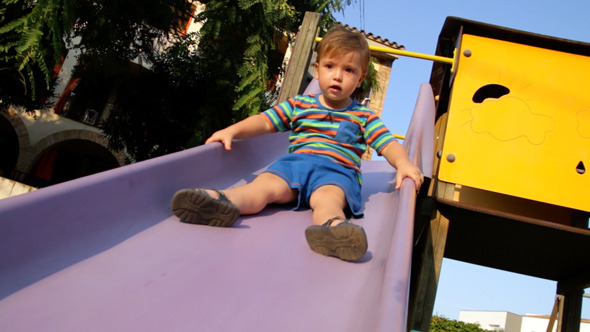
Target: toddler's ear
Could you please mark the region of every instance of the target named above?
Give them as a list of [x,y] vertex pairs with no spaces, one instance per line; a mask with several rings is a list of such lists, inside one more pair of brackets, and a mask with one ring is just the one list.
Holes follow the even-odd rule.
[[359,81],[357,85],[357,88],[360,88],[362,84],[362,83],[366,77],[367,75],[366,71],[359,79]]
[[318,71],[319,65],[317,61],[314,64],[314,78],[318,79]]

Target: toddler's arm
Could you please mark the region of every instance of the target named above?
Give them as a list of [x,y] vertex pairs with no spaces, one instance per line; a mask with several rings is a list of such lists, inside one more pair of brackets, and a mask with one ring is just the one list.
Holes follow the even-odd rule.
[[407,177],[413,180],[416,186],[417,192],[425,179],[419,168],[410,161],[407,153],[401,144],[395,141],[386,146],[382,153],[382,154],[391,165],[397,169],[396,182],[395,189],[401,189],[402,180]]
[[221,142],[226,150],[231,150],[232,139],[242,139],[254,137],[269,133],[270,133],[272,128],[261,114],[257,114],[249,117],[243,120],[216,132],[204,142],[206,144],[216,142]]

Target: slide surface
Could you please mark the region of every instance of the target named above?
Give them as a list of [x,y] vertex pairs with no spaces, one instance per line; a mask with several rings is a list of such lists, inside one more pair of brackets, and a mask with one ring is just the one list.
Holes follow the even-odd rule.
[[[363,196],[365,218],[354,221],[366,229],[370,248],[362,261],[351,263],[313,253],[305,241],[304,230],[310,224],[311,210],[292,211],[280,206],[269,207],[256,216],[242,216],[232,228],[218,228],[180,223],[169,211],[169,200],[176,190],[188,187],[228,188],[250,181],[275,159],[286,152],[287,133],[234,142],[233,151],[225,152],[219,144],[211,144],[108,171],[0,201],[0,331],[406,331],[414,210],[416,196],[412,181],[406,179],[401,190],[393,191],[395,170],[384,161],[370,161],[363,164]],[[426,175],[431,176],[434,111],[434,104],[430,85],[423,84],[404,145]]]

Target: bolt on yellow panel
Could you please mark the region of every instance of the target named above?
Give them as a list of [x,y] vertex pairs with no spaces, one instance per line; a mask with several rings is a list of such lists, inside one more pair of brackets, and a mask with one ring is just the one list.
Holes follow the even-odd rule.
[[448,121],[438,177],[444,181],[590,212],[590,57],[583,56],[471,35],[463,35],[461,45],[457,70],[450,97]]

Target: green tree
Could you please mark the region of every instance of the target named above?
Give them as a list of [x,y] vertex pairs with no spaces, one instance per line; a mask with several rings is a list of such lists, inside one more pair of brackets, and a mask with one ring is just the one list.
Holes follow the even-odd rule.
[[[252,1],[216,0],[206,2],[206,10],[195,18],[205,23],[198,35],[191,35],[180,39],[153,60],[153,71],[143,74],[141,79],[123,84],[125,88],[118,92],[118,108],[111,113],[111,117],[101,127],[110,139],[111,146],[116,149],[126,148],[134,160],[141,160],[201,144],[215,131],[269,107],[271,84],[282,70],[283,53],[275,47],[282,38],[292,38],[304,16],[305,11],[321,11],[325,12],[323,24],[328,26],[334,22],[331,10],[340,10],[342,1],[315,2],[311,1]],[[197,43],[199,52],[191,52]]]
[[204,23],[201,31],[202,35],[199,46],[206,64],[214,68],[218,76],[217,83],[226,98],[218,108],[230,112],[232,123],[250,115],[257,113],[268,106],[268,101],[273,99],[268,94],[273,77],[277,77],[283,69],[281,65],[283,55],[276,47],[281,38],[292,38],[307,11],[322,13],[322,25],[327,28],[335,22],[332,13],[342,10],[344,6],[349,5],[351,1],[334,0],[330,1],[246,0],[210,0],[203,2],[207,5],[205,11],[196,18]]
[[[9,104],[17,104],[26,105],[30,108],[40,107],[40,96],[46,95],[50,89],[53,64],[57,62],[61,53],[65,50],[61,36],[61,24],[51,28],[44,22],[56,22],[60,19],[53,3],[44,2],[37,4],[31,1],[3,0],[0,7],[0,99],[4,108]],[[64,15],[63,20],[68,19]]]
[[0,0],[0,72],[19,86],[19,90],[5,88],[7,84],[0,86],[0,98],[6,105],[5,101],[18,100],[14,94],[21,91],[20,100],[27,106],[38,108],[50,90],[54,76],[53,68],[59,64],[67,48],[76,48],[83,51],[79,60],[82,67],[86,66],[89,59],[100,64],[101,71],[108,71],[118,66],[124,60],[139,59],[143,61],[151,61],[156,52],[171,32],[177,28],[179,20],[191,14],[191,4],[185,0],[125,0],[78,1],[72,0]]
[[163,53],[155,58],[152,70],[144,70],[137,75],[125,77],[119,83],[117,107],[111,111],[110,117],[100,127],[108,137],[111,148],[118,150],[125,148],[134,161],[148,159],[184,149],[188,146],[198,145],[211,134],[214,127],[219,126],[219,122],[223,122],[223,114],[212,109],[200,96],[218,94],[216,84],[211,84],[214,80],[214,73],[203,71],[198,54],[192,52],[196,42],[195,35],[187,35],[165,49]]
[[[282,70],[283,53],[276,47],[284,37],[290,43],[306,11],[322,12],[322,26],[327,27],[334,23],[333,13],[350,4],[352,0],[205,0],[206,10],[195,18],[204,24],[200,34],[180,38],[178,34],[172,34],[176,42],[161,51],[171,32],[176,30],[179,19],[186,19],[191,13],[190,1],[118,0],[84,1],[66,0],[0,0],[0,76],[9,77],[18,84],[0,85],[0,99],[4,105],[17,101],[30,108],[39,108],[51,88],[54,67],[69,48],[82,50],[74,75],[84,82],[94,81],[117,89],[117,106],[101,126],[115,149],[126,149],[134,160],[142,160],[200,144],[214,131],[268,107],[272,96],[272,83]],[[151,65],[152,70],[129,73],[129,60],[137,60]],[[199,53],[191,51],[198,41]]]
[[[206,1],[206,10],[196,18],[205,24],[198,35],[191,35],[181,38],[152,59],[153,67],[151,71],[142,73],[141,78],[119,83],[122,87],[118,93],[118,107],[111,112],[111,116],[101,127],[110,140],[111,147],[115,149],[125,148],[134,160],[142,160],[201,144],[216,130],[231,124],[268,107],[269,82],[281,72],[283,55],[276,47],[277,41],[294,34],[303,18],[304,12],[311,9],[326,11],[334,7],[328,2],[329,7],[321,9],[319,2],[312,7],[306,1],[299,5],[301,11],[284,1]],[[330,13],[324,21],[326,25],[331,24],[333,19]],[[198,44],[198,52],[192,52]]]
[[443,316],[438,316],[436,315],[432,317],[431,323],[430,332],[488,332],[492,330],[486,330],[481,328],[479,324],[475,324],[467,323],[455,320],[449,319]]

